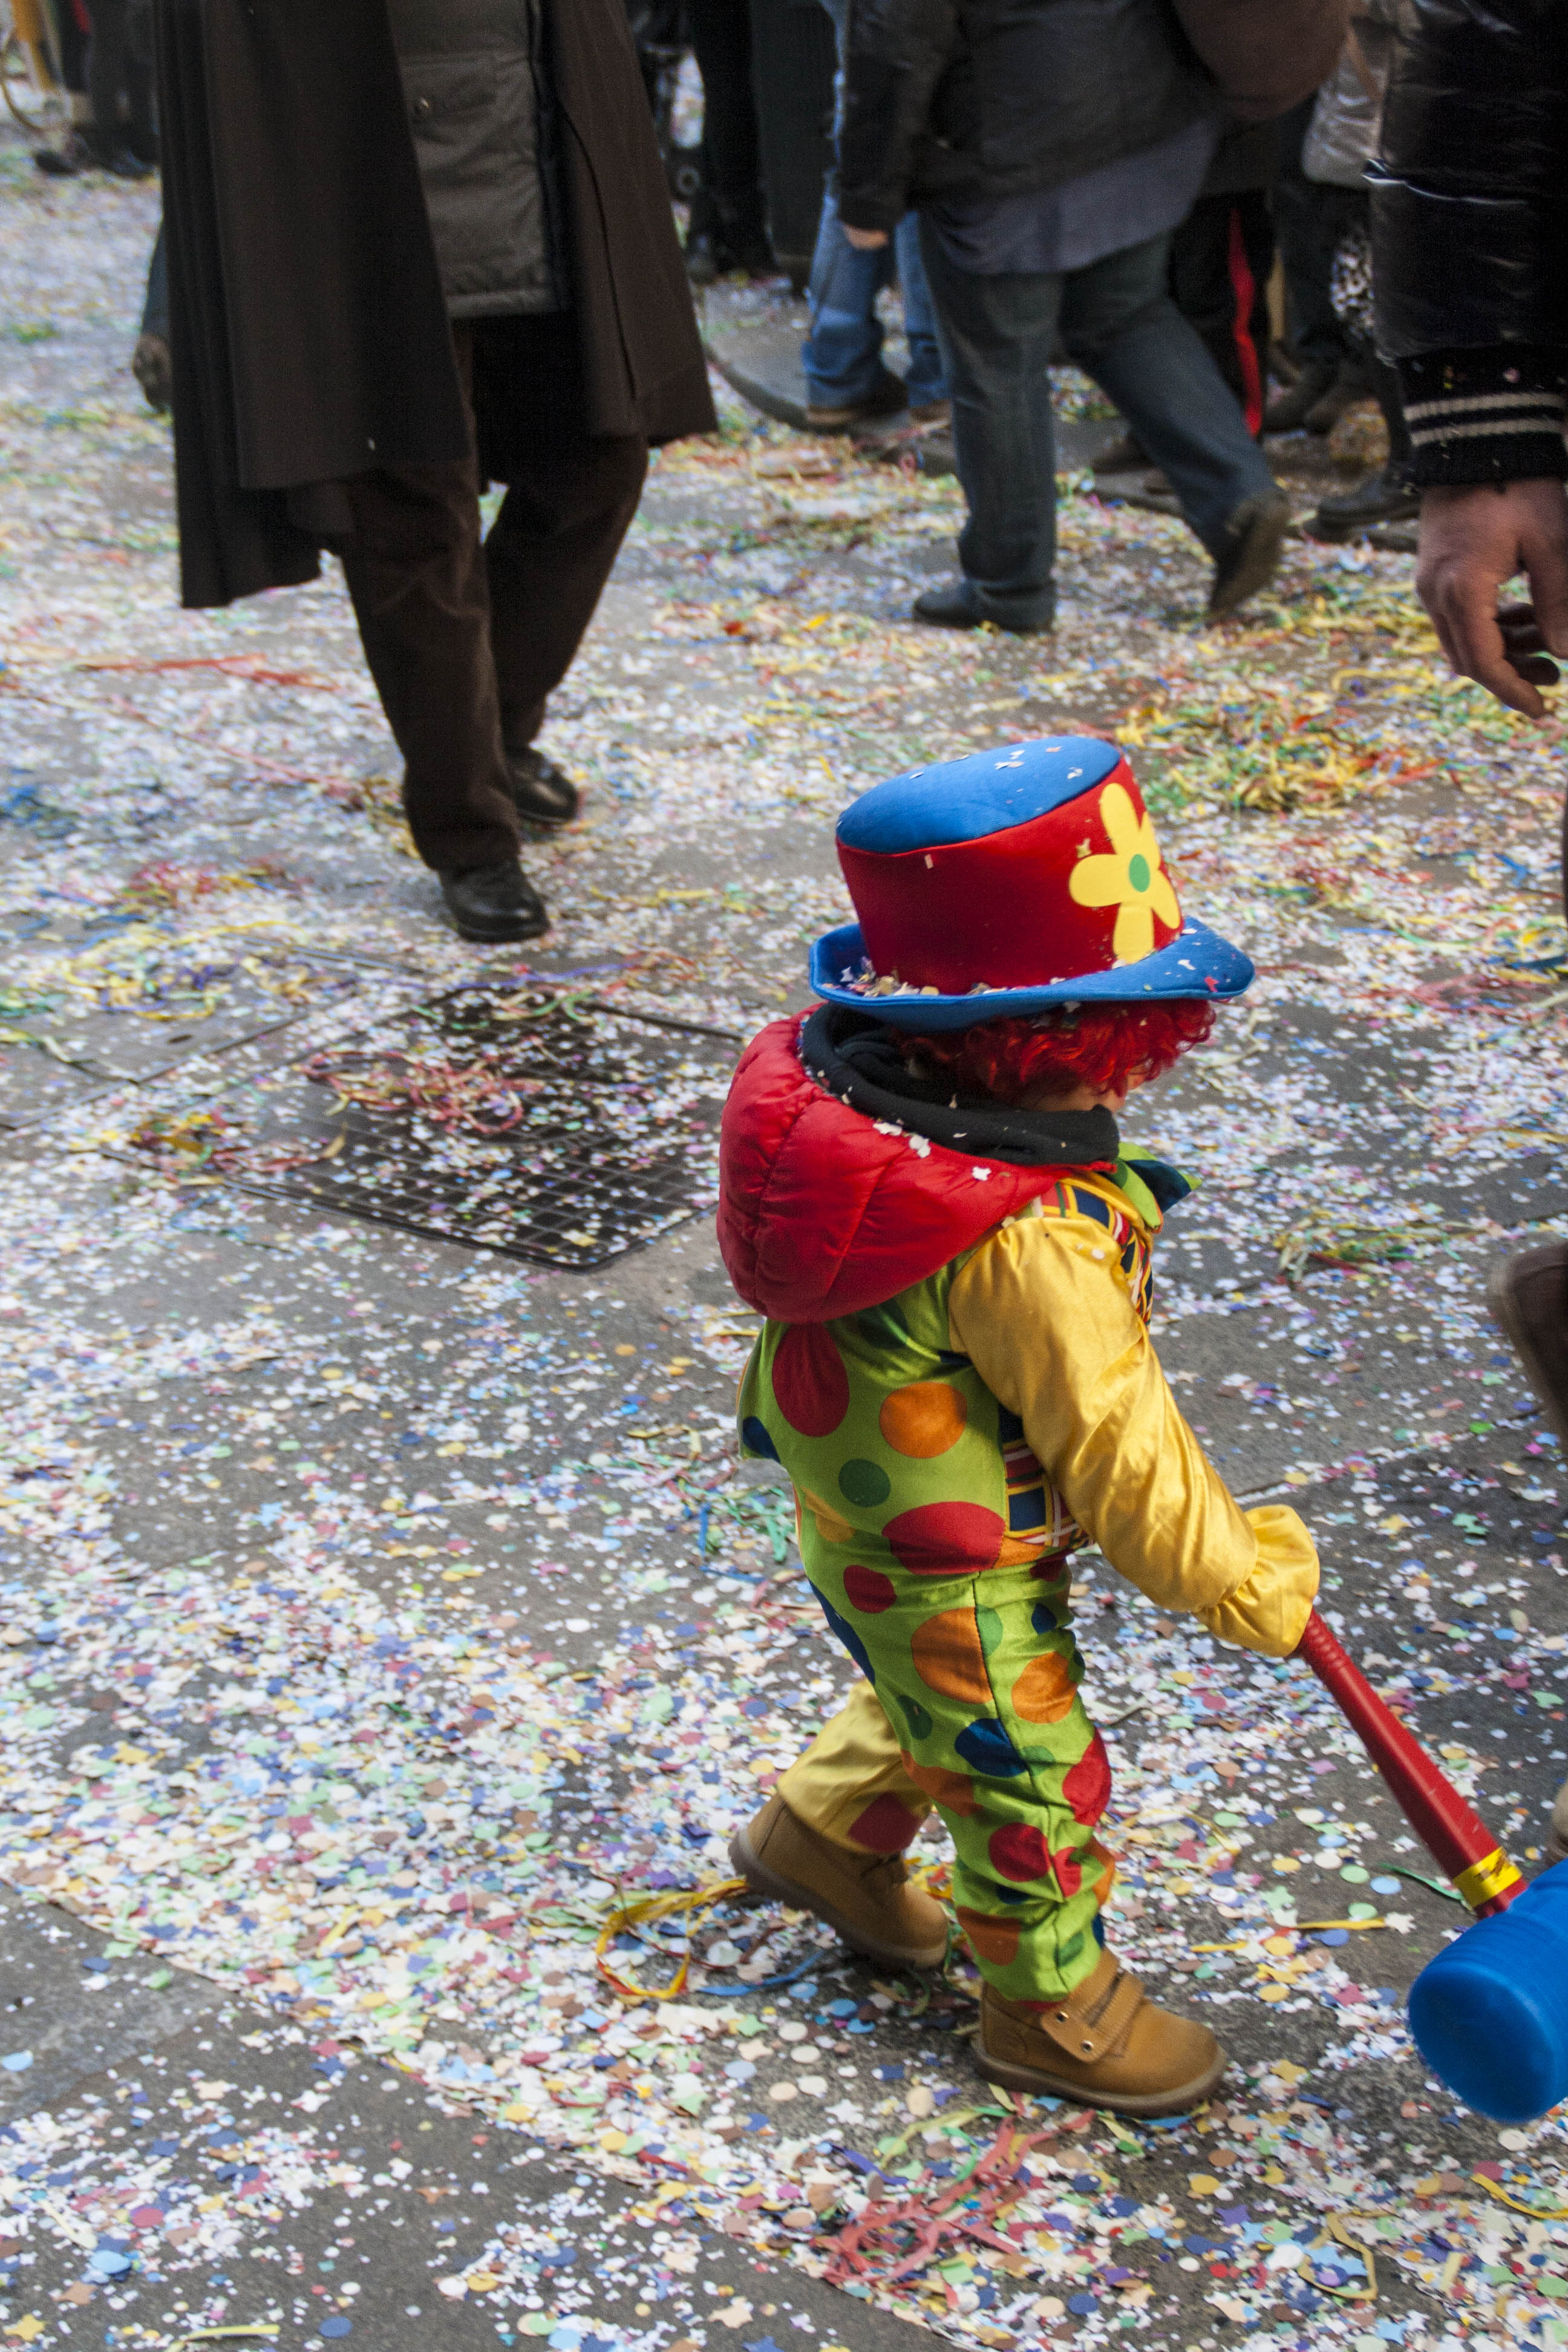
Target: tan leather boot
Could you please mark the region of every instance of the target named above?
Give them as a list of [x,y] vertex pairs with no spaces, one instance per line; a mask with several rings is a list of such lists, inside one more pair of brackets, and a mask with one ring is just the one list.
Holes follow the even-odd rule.
[[983,1990],[981,2028],[975,2045],[978,2070],[990,2081],[1018,2092],[1078,2100],[1084,2105],[1135,2116],[1157,2116],[1187,2111],[1212,2093],[1228,2063],[1224,2050],[1207,2028],[1155,2006],[1108,1949],[1089,1979],[1060,2001],[1043,2008],[1000,1997],[988,1983]]
[[942,1964],[947,1948],[948,1917],[941,1904],[909,1883],[903,1857],[864,1854],[834,1843],[805,1825],[775,1794],[730,1843],[731,1864],[754,1891],[824,1919],[854,1949],[884,1966],[934,1969]]

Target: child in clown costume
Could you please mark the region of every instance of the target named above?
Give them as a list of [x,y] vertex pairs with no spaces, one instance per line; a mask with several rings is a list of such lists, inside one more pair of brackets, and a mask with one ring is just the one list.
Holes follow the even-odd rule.
[[736,1289],[768,1318],[742,1382],[741,1433],[748,1454],[782,1462],[796,1490],[801,1555],[827,1621],[864,1679],[731,1847],[737,1867],[758,1891],[814,1912],[881,1964],[937,1965],[945,1951],[946,1915],[908,1879],[902,1855],[933,1806],[952,1835],[956,1914],[984,1979],[977,2062],[993,2082],[1140,2116],[1180,2112],[1211,2092],[1226,2062],[1208,2029],[1152,2004],[1106,1946],[1099,1916],[1115,1866],[1095,1832],[1111,1789],[1107,1753],[1077,1694],[1083,1668],[1071,1631],[1069,1553],[1088,1540],[1159,1606],[1193,1611],[1217,1638],[1279,1657],[1296,1649],[1318,1585],[1317,1552],[1293,1510],[1239,1509],[1181,1416],[1148,1339],[1151,1244],[1185,1180],[1121,1151],[1116,1121],[1130,1089],[1166,1070],[1253,977],[1246,956],[1182,913],[1131,772],[1112,744],[1068,738],[979,754],[879,784],[845,812],[837,847],[858,919],[818,941],[811,967],[818,1010],[767,1027],[742,1056],[724,1116],[720,1243]]

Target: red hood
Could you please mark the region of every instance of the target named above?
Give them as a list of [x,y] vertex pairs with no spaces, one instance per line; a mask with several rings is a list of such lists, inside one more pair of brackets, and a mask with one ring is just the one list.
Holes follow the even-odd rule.
[[971,1158],[901,1132],[889,1132],[821,1087],[798,1058],[803,1015],[772,1023],[754,1038],[740,1060],[722,1118],[718,1236],[721,1255],[736,1290],[748,1306],[780,1322],[822,1322],[878,1305],[936,1272],[1065,1172],[1060,1166],[1029,1169]]

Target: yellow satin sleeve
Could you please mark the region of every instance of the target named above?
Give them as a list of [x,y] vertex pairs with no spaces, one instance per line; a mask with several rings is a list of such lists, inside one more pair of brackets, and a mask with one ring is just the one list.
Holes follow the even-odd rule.
[[1073,1514],[1117,1570],[1160,1606],[1194,1612],[1218,1639],[1280,1657],[1297,1648],[1318,1588],[1320,1566],[1311,1536],[1294,1510],[1274,1505],[1243,1513],[1184,1419],[1132,1301],[1104,1226],[1071,1215],[1026,1218],[1003,1228],[977,1250],[953,1280],[949,1301],[951,1338],[1004,1405],[1020,1417],[1030,1446]]

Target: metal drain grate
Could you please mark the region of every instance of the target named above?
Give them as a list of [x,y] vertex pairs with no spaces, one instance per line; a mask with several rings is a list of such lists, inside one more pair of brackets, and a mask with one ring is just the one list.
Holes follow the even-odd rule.
[[508,990],[474,984],[401,1013],[261,1081],[244,1106],[246,1143],[226,1172],[245,1189],[318,1205],[563,1269],[596,1267],[716,1201],[718,1118],[734,1055],[734,1043],[717,1034],[537,987]]

